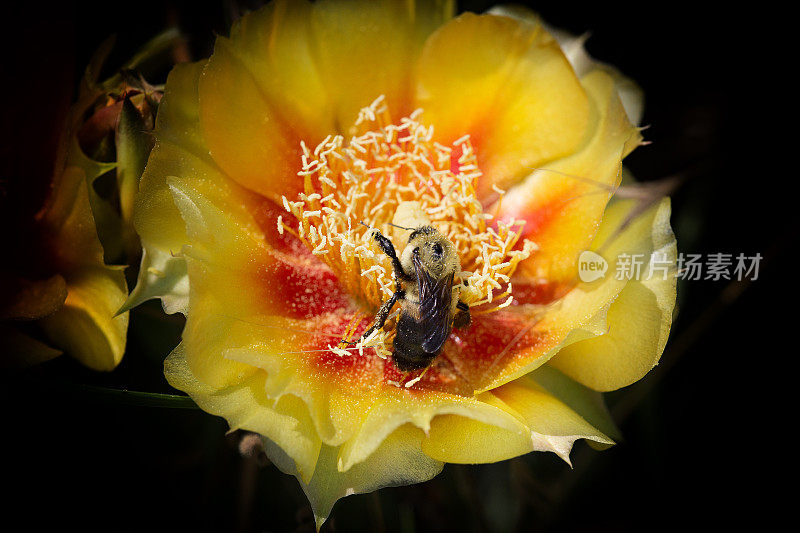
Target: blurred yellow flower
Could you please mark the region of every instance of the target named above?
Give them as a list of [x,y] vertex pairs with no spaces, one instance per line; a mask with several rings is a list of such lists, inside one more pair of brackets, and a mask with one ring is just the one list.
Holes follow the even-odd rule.
[[[125,353],[128,313],[119,311],[128,294],[123,265],[139,257],[140,247],[132,225],[133,199],[150,150],[154,116],[161,93],[131,69],[163,52],[181,37],[173,27],[148,42],[120,71],[102,82],[98,76],[114,39],[107,40],[95,53],[82,78],[76,103],[68,106],[71,92],[60,92],[67,98],[53,98],[52,86],[71,87],[71,67],[56,50],[59,68],[50,73],[49,84],[27,90],[25,101],[33,108],[16,127],[25,145],[23,131],[34,130],[29,153],[43,156],[20,157],[21,162],[0,180],[2,227],[0,244],[8,257],[0,267],[0,346],[4,355],[0,367],[29,365],[48,360],[65,351],[93,370],[114,370]],[[46,125],[53,125],[52,148],[49,142]],[[50,117],[46,110],[54,107]]]
[[[210,60],[176,67],[169,76],[157,121],[156,141],[135,202],[134,223],[145,249],[139,279],[128,305],[160,297],[166,310],[187,315],[182,341],[166,361],[166,378],[209,412],[226,418],[232,427],[262,434],[271,461],[300,480],[320,525],[340,496],[431,479],[447,463],[495,462],[535,450],[555,452],[567,461],[573,442],[580,438],[609,446],[616,431],[599,394],[635,382],[659,361],[670,326],[676,291],[674,277],[606,278],[586,284],[577,279],[577,257],[587,248],[603,253],[613,274],[617,255],[643,254],[645,274],[655,252],[674,260],[675,247],[666,200],[631,219],[635,204],[609,199],[621,176],[621,161],[642,139],[618,97],[618,77],[603,68],[577,73],[557,43],[529,13],[453,16],[451,2],[323,1],[313,3],[278,1],[240,20],[227,38],[219,37]],[[457,248],[467,284],[461,293],[474,314],[470,329],[455,330],[427,373],[401,374],[391,357],[394,320],[368,342],[347,348],[341,338],[357,339],[393,290],[390,262],[372,243],[361,221],[385,231],[399,250],[408,234],[387,225],[432,222]]]
[[[98,213],[93,210],[93,180],[115,166],[88,159],[78,146],[77,133],[84,114],[92,99],[82,98],[70,111],[59,140],[59,148],[44,204],[32,219],[20,219],[4,228],[4,247],[11,258],[0,272],[0,342],[4,356],[2,366],[21,366],[43,362],[65,351],[91,369],[109,371],[118,365],[125,352],[128,314],[117,315],[117,311],[125,301],[128,290],[122,267],[107,265],[97,226]],[[24,191],[27,176],[12,176]],[[18,203],[25,199],[15,198]]]

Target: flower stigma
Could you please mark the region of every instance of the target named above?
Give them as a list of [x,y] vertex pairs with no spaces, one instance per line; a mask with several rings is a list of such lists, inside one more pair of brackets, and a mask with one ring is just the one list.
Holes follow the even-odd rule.
[[[361,307],[373,312],[394,293],[396,285],[390,260],[375,244],[373,236],[377,229],[391,239],[398,253],[402,253],[411,230],[426,224],[432,225],[451,241],[460,257],[461,271],[453,283],[461,285],[460,299],[469,306],[473,315],[492,313],[513,303],[511,278],[518,265],[537,249],[536,244],[528,239],[519,240],[525,221],[502,221],[484,210],[476,195],[477,180],[482,176],[469,136],[465,135],[448,147],[433,140],[433,126],[425,126],[419,121],[423,112],[420,108],[395,124],[382,95],[360,112],[348,143],[342,135],[330,135],[312,150],[302,141],[302,170],[297,173],[304,180],[304,190],[294,202],[282,196],[284,209],[298,221],[295,229],[278,217],[278,232],[291,232],[332,269],[340,283]],[[396,324],[396,309],[385,326],[357,343],[355,348],[363,355],[365,348],[373,348],[378,356],[387,359]],[[343,340],[352,340],[363,315],[347,327]],[[351,354],[341,346],[328,345],[329,350],[343,356]],[[504,191],[494,187],[500,199],[494,204],[498,210]]]

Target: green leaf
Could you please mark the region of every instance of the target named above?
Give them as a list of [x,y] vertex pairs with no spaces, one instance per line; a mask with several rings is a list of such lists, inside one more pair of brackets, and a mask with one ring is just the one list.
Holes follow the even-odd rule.
[[164,408],[187,409],[200,409],[188,396],[180,395],[128,390],[82,384],[59,382],[56,387],[62,388],[97,398],[97,399],[135,406]]

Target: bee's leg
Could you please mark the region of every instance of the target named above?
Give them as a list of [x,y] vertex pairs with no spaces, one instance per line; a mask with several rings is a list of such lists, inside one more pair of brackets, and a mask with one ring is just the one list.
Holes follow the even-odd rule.
[[395,276],[398,280],[403,279],[401,280],[409,281],[413,279],[410,275],[406,274],[402,267],[392,242],[378,231],[375,232],[374,237],[382,251],[392,260],[392,265],[394,270]]
[[[429,366],[424,368],[420,374],[416,377],[410,380],[405,382],[403,385],[406,389],[411,387],[422,379],[431,367]],[[404,379],[407,378],[410,372],[406,372],[408,373],[404,373]]]
[[369,337],[374,331],[383,327],[387,319],[389,314],[397,301],[405,297],[405,292],[398,289],[392,296],[392,297],[383,304],[376,315],[373,325],[360,336],[359,341],[343,341],[350,345],[354,345],[361,340]]
[[469,307],[465,302],[458,301],[456,306],[457,310],[454,317],[454,321],[453,326],[459,329],[469,326],[471,322],[471,316],[469,311]]

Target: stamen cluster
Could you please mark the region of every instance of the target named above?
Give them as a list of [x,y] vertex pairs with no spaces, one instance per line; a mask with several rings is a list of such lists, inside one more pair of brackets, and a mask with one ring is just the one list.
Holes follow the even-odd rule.
[[[416,202],[425,218],[454,244],[459,254],[462,270],[458,283],[466,282],[460,298],[478,313],[494,311],[510,304],[513,299],[510,279],[518,264],[537,249],[533,242],[525,240],[517,247],[524,222],[495,220],[493,215],[485,212],[476,195],[476,182],[482,176],[469,136],[465,135],[450,146],[445,146],[433,140],[433,126],[425,126],[419,121],[423,110],[417,110],[397,124],[392,122],[385,100],[381,97],[361,111],[349,142],[341,135],[329,136],[311,151],[303,142],[302,169],[298,174],[304,181],[304,190],[295,201],[283,198],[283,207],[299,221],[295,229],[278,219],[278,231],[291,231],[332,269],[353,297],[369,308],[376,308],[396,290],[390,260],[374,244],[370,227],[378,229],[391,238],[400,254],[408,237],[408,231],[390,226],[401,203]],[[500,196],[497,208],[505,191],[494,188]]]

